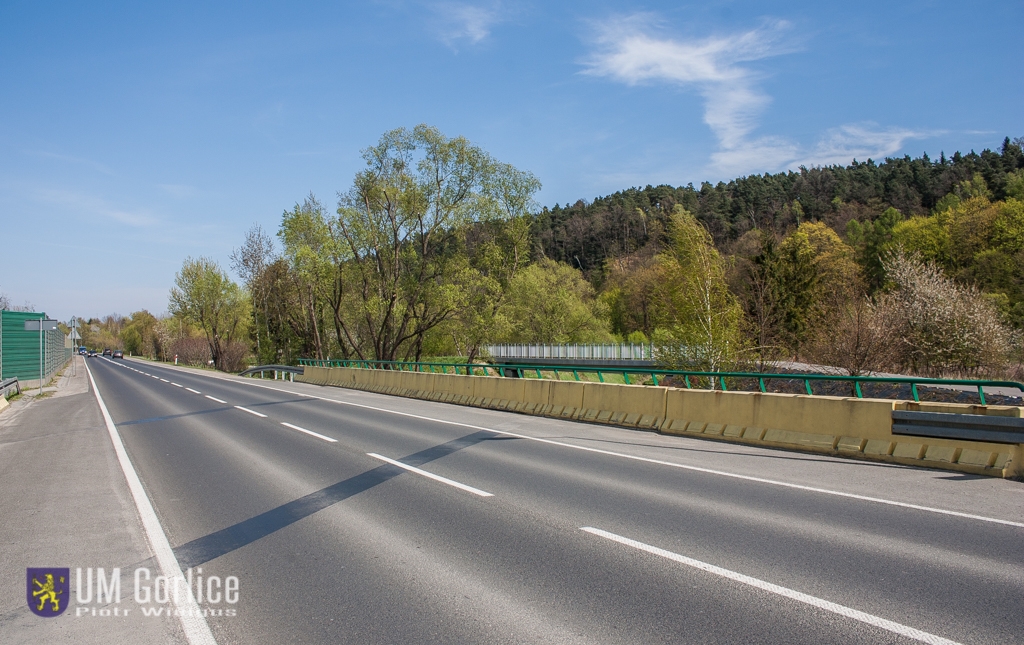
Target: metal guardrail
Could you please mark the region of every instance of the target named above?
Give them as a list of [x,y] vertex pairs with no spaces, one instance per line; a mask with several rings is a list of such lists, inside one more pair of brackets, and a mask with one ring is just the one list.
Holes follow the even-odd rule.
[[0,396],[7,398],[9,391],[14,390],[16,394],[21,394],[20,384],[17,377],[13,377],[0,381]]
[[997,443],[1018,444],[1024,443],[1024,419],[1019,418],[964,414],[938,413],[907,411],[892,411],[892,433],[897,434],[936,438],[959,439]]
[[[706,372],[641,368],[599,368],[568,365],[478,364],[329,359],[299,359],[300,364],[319,367],[340,367],[436,373],[447,373],[471,375],[491,375],[488,370],[501,377],[527,377],[544,378],[544,372],[551,373],[556,380],[561,380],[561,375],[571,373],[576,381],[581,381],[580,374],[596,374],[600,383],[606,374],[620,375],[626,384],[633,384],[629,376],[649,378],[654,386],[659,386],[659,378],[678,377],[688,389],[703,389],[729,391],[729,381],[744,380],[755,380],[761,393],[767,392],[766,381],[802,381],[807,395],[815,395],[811,382],[842,382],[851,383],[856,398],[864,398],[862,388],[864,384],[889,384],[910,385],[913,401],[920,401],[918,386],[964,386],[976,388],[981,404],[986,406],[985,387],[1016,388],[1024,398],[1024,384],[1008,381],[903,377],[879,377],[818,374],[747,373],[737,372]],[[708,388],[699,387],[703,382],[707,382]]]
[[274,372],[274,379],[277,380],[278,373],[297,374],[301,375],[304,371],[302,367],[283,365],[262,365],[251,367],[239,373],[239,377],[259,373],[262,377],[265,372]]

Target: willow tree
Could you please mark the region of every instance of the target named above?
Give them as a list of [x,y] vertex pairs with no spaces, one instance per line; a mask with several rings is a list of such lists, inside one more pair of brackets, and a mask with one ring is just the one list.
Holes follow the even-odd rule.
[[[448,138],[435,128],[421,124],[412,130],[397,129],[384,134],[376,145],[362,152],[367,167],[357,175],[350,191],[339,195],[337,218],[331,222],[332,252],[336,274],[331,300],[340,341],[359,357],[386,360],[419,357],[424,335],[471,304],[465,289],[467,266],[462,242],[468,226],[483,222],[512,222],[528,213],[540,184],[533,175],[497,161],[462,137]],[[522,254],[521,245],[515,245],[514,253]]]
[[247,336],[251,304],[247,293],[231,280],[216,262],[204,257],[196,259],[189,257],[184,262],[182,268],[175,276],[175,286],[171,289],[168,308],[171,314],[199,328],[203,331],[216,367],[223,370],[233,367],[226,360],[227,351],[232,344],[242,340]]

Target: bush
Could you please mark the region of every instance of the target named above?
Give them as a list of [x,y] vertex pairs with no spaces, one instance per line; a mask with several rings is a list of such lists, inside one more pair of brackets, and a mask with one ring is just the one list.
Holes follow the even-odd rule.
[[956,375],[976,375],[1001,371],[1006,365],[1014,344],[1013,332],[1001,320],[998,312],[976,287],[958,284],[946,276],[935,264],[922,262],[917,255],[909,256],[899,250],[888,255],[883,262],[886,277],[893,287],[879,298],[875,313],[893,329],[898,342],[895,358],[897,363],[915,373],[935,376]]
[[168,354],[168,358],[173,360],[176,355],[179,363],[187,365],[207,365],[211,358],[209,346],[204,338],[193,337],[176,339],[171,342]]

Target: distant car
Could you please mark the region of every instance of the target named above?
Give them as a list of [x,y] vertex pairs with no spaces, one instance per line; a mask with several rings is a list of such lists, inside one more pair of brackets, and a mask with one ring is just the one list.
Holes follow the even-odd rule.
[[78,353],[81,355],[87,355],[88,351],[85,347],[80,347]]
[[87,356],[90,357],[95,357],[97,356],[97,352],[94,350],[89,350]]
[[123,360],[123,351],[118,349],[119,350],[114,350],[112,353],[112,358],[122,358]]
[[107,348],[103,349],[102,354],[104,356],[111,356],[112,354],[112,350]]

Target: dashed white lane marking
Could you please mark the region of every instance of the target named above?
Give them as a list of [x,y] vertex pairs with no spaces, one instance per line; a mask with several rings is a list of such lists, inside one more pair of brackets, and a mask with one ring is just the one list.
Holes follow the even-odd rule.
[[172,382],[171,383],[172,385],[179,388],[183,387],[182,385]]
[[206,374],[197,374],[209,378],[321,400],[337,404],[378,411],[408,418],[412,418],[476,430],[482,430],[513,437],[599,454],[660,465],[758,483],[805,491],[891,506],[1004,525],[1024,528],[1024,522],[1013,521],[887,499],[804,485],[672,462],[583,446],[443,419],[435,418],[373,406],[302,393],[256,383],[248,383]]
[[166,383],[169,383],[169,380],[161,378],[159,380]]
[[593,527],[581,527],[581,530],[636,549],[643,551],[747,585],[803,603],[892,632],[899,635],[933,645],[959,645],[957,642],[886,619],[842,605],[726,569]]
[[456,481],[440,476],[374,453],[366,453],[370,456],[396,466],[431,479],[471,493],[483,497],[489,497],[494,495],[492,494]]
[[[803,485],[771,479],[740,474],[617,452],[526,435],[470,424],[425,416],[362,404],[313,395],[302,395],[332,403],[393,414],[400,416],[428,421],[476,430],[483,430],[502,435],[599,454],[660,465],[758,483],[858,500],[885,505],[1004,525],[1024,528],[1024,522],[1013,521],[886,499]],[[297,395],[302,393],[254,383],[241,383],[249,386]],[[237,382],[224,378],[210,376],[224,381]]]
[[331,443],[337,442],[337,440],[327,436],[317,433],[295,425],[285,422],[281,422],[281,425],[304,433],[318,438]]
[[88,366],[86,364],[87,373],[118,460],[143,524],[147,539],[170,589],[175,589],[170,595],[175,606],[186,638],[191,645],[217,645],[202,611],[196,602],[189,584],[185,579],[166,535],[137,473],[132,464]]
[[256,416],[263,418],[267,418],[267,415],[263,414],[247,408],[240,406],[235,405],[235,408]]
[[209,395],[205,395],[205,398],[207,398],[214,401],[222,404],[226,404],[226,401],[213,397]]
[[196,394],[201,394],[201,392],[191,388],[185,387],[186,390]]

